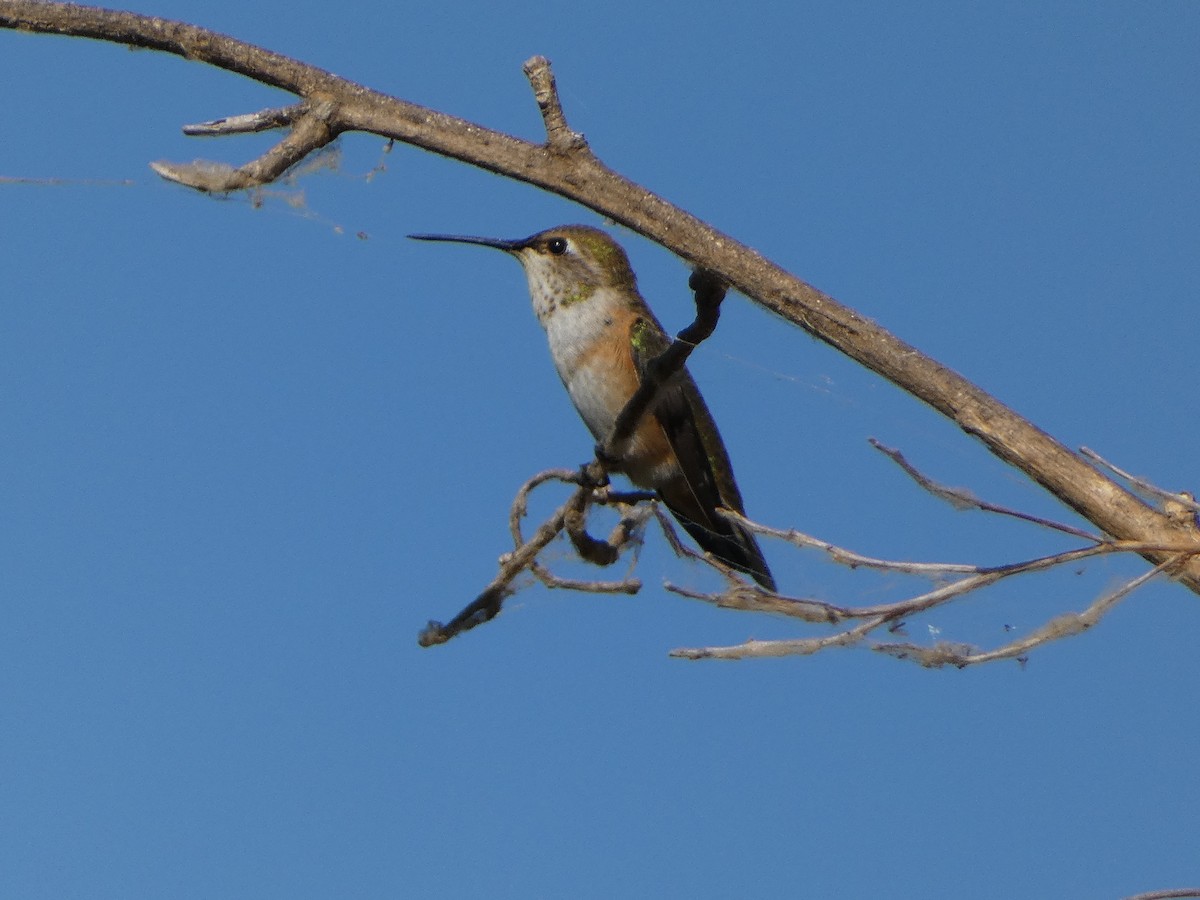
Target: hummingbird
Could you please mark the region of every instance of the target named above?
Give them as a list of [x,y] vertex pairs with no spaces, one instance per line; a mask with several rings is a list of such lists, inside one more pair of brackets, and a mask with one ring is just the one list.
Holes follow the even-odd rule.
[[[513,256],[523,265],[536,317],[546,333],[554,365],[576,409],[597,442],[606,441],[619,414],[638,387],[647,364],[672,342],[641,296],[625,250],[605,232],[588,226],[568,225],[545,230],[525,239],[509,240],[457,235],[413,234],[412,239],[473,244],[496,248]],[[689,372],[682,368],[659,390],[655,403],[640,420],[621,458],[609,467],[626,475],[636,486],[653,491],[703,550],[772,591],[777,587],[752,531],[715,514],[719,506],[744,514],[743,503],[721,435]]]

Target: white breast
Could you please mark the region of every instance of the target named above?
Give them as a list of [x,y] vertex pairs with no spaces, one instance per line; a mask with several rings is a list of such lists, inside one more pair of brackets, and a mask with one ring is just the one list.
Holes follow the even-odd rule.
[[618,357],[624,345],[615,341],[610,331],[617,324],[606,311],[607,304],[597,296],[582,302],[559,307],[541,321],[546,331],[553,360],[559,375],[579,413],[597,441],[607,437],[627,397],[619,387],[628,377],[628,373],[620,370],[622,360]]

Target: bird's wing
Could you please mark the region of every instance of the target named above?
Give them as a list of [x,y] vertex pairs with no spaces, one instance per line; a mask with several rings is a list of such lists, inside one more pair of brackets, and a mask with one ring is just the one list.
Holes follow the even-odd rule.
[[[717,505],[743,512],[742,500],[732,477],[729,461],[715,424],[690,374],[684,368],[676,372],[660,389],[651,412],[662,428],[678,460],[696,500],[695,522],[717,532],[727,531],[727,526],[708,512]],[[645,318],[637,318],[631,326],[634,365],[640,382],[650,360],[661,354],[670,344],[670,339],[656,323]]]
[[[684,368],[675,373],[660,389],[651,411],[679,461],[681,476],[676,483],[666,484],[658,489],[661,499],[701,547],[736,568],[748,573],[770,590],[775,590],[775,582],[753,534],[741,526],[719,517],[713,512],[718,505],[743,514],[743,502],[734,479],[730,462],[714,421],[690,374]],[[640,381],[650,361],[669,347],[670,341],[657,322],[641,316],[632,323],[630,335],[635,368]]]

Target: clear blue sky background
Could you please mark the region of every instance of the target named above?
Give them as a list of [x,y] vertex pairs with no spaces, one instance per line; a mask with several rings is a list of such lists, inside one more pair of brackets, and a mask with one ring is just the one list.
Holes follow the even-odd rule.
[[[713,587],[710,573],[674,559],[651,531],[637,570],[648,586],[634,599],[524,590],[495,621],[441,648],[419,650],[415,635],[428,618],[448,619],[492,577],[514,489],[537,469],[583,463],[592,446],[555,377],[517,265],[484,249],[412,244],[413,230],[522,236],[560,222],[604,223],[565,201],[405,147],[350,136],[334,165],[261,195],[215,201],[162,182],[146,168],[152,159],[245,161],[269,138],[184,139],[180,125],[290,101],[238,77],[165,56],[75,40],[0,33],[5,109],[0,176],[63,181],[1,185],[0,460],[0,893],[12,897],[1113,897],[1200,881],[1198,598],[1166,582],[1144,589],[1087,635],[1038,651],[1028,663],[934,672],[860,650],[776,662],[692,663],[667,658],[669,649],[824,631],[707,607],[663,592],[662,580]],[[569,118],[608,164],[739,238],[972,379],[1072,446],[1083,444],[1171,489],[1197,488],[1195,318],[1200,226],[1200,6],[1194,3],[1017,3],[608,4],[161,2],[140,11],[194,21],[303,59],[384,91],[535,140],[541,125],[520,65],[535,52],[552,58]],[[1068,548],[1070,540],[938,504],[866,444],[871,435],[902,449],[930,475],[1035,514],[1070,515],[937,416],[802,333],[732,296],[717,334],[691,365],[726,436],[750,513],[880,556],[998,563]],[[1145,570],[1139,561],[1113,561],[1013,585],[910,624],[909,634],[996,644]],[[922,585],[835,569],[816,555],[766,547],[784,589],[847,604],[898,598]],[[691,318],[684,265],[654,245],[623,234],[647,297],[672,329]]]

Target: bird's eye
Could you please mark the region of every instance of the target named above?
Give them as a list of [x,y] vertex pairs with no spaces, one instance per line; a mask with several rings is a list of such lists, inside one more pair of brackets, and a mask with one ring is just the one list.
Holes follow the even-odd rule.
[[553,237],[547,243],[547,248],[552,255],[561,255],[566,252],[568,245],[566,239],[559,237]]

